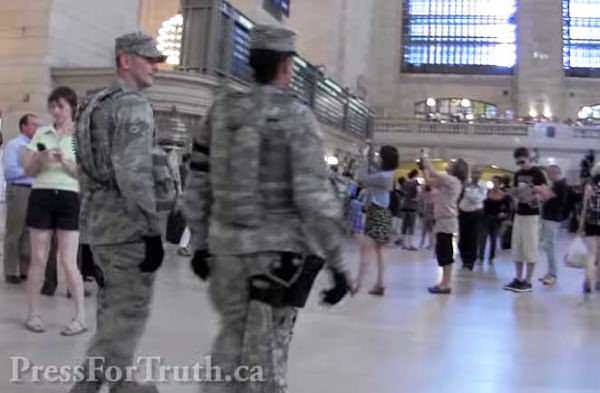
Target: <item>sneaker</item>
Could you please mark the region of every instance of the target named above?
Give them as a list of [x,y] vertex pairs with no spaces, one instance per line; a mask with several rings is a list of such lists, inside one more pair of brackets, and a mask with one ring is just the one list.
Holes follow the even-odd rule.
[[192,256],[192,253],[190,248],[188,247],[180,247],[177,252],[179,256],[185,257],[189,257]]
[[504,286],[503,289],[508,291],[519,292],[519,291],[521,287],[521,281],[515,278],[512,282]]
[[532,284],[524,280],[520,282],[520,289],[515,291],[521,293],[524,292],[532,292]]
[[591,294],[592,290],[589,280],[585,279],[583,283],[583,293],[586,294]]
[[55,295],[56,287],[52,287],[51,285],[46,282],[45,281],[40,292],[42,295],[51,297]]
[[20,276],[14,275],[6,275],[5,280],[7,283],[16,285],[21,283],[22,280],[21,280]]
[[555,276],[549,274],[544,277],[539,279],[540,282],[542,282],[542,284],[549,286],[555,285],[555,284],[557,280]]
[[385,292],[385,287],[377,286],[376,286],[368,292],[370,295],[377,296],[384,296]]

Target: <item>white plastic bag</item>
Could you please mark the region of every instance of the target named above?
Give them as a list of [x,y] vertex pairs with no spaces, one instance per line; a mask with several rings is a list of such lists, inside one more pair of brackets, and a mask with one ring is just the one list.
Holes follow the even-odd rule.
[[566,256],[565,257],[565,265],[568,267],[580,269],[584,268],[586,264],[586,258],[588,251],[586,246],[583,240],[580,236],[576,236],[573,240],[570,245]]

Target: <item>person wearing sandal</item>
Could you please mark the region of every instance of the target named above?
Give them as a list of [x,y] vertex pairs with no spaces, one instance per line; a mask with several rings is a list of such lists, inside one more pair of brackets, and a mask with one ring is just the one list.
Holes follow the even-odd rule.
[[393,217],[389,208],[390,200],[390,193],[393,189],[395,178],[395,171],[398,166],[399,157],[397,149],[392,146],[383,146],[379,153],[379,165],[380,170],[375,173],[362,177],[361,182],[369,192],[370,202],[366,210],[365,235],[360,238],[360,258],[359,271],[352,290],[353,295],[359,292],[368,267],[368,252],[374,250],[377,260],[377,280],[375,286],[368,293],[375,296],[381,296],[385,295],[384,276],[385,269],[383,254],[383,246],[391,240],[392,224]]
[[468,175],[468,165],[462,158],[448,165],[447,174],[437,172],[426,157],[422,157],[419,164],[423,171],[426,182],[432,189],[432,197],[434,208],[434,218],[435,250],[437,261],[443,272],[441,282],[427,289],[431,294],[451,294],[451,283],[452,265],[454,261],[454,237],[459,228],[458,221],[458,203],[463,185]]
[[73,336],[86,332],[83,280],[77,265],[77,255],[79,240],[79,187],[72,134],[74,126],[73,121],[77,106],[77,97],[74,91],[67,87],[58,87],[48,97],[48,107],[54,121],[53,125],[39,128],[25,149],[22,157],[25,173],[34,179],[28,202],[26,222],[30,232],[31,258],[27,283],[29,315],[24,327],[33,332],[40,333],[45,331],[40,308],[40,295],[52,237],[56,234],[58,259],[65,271],[69,290],[72,294],[75,307],[75,317],[60,333],[65,336]]

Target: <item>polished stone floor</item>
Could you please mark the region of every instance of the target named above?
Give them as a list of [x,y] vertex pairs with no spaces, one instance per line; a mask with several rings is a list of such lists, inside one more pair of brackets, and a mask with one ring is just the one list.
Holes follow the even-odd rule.
[[[385,252],[389,260],[388,277],[388,292],[384,298],[375,298],[363,293],[332,309],[319,306],[314,292],[309,305],[301,314],[292,344],[289,372],[290,393],[593,393],[600,392],[600,377],[596,374],[600,360],[600,298],[584,302],[580,293],[581,271],[562,268],[558,285],[549,289],[536,284],[534,293],[516,294],[501,290],[502,285],[511,279],[513,270],[507,254],[503,254],[494,268],[484,267],[471,274],[456,273],[455,292],[452,296],[438,297],[427,294],[425,287],[434,282],[438,273],[430,252],[409,252],[389,247]],[[191,365],[208,352],[216,327],[216,318],[207,300],[206,285],[192,277],[186,260],[175,256],[173,249],[158,277],[152,316],[140,349],[141,355],[162,356],[169,365]],[[0,287],[0,393],[66,393],[69,385],[53,384],[11,384],[11,356],[26,356],[37,365],[77,365],[82,356],[91,334],[72,338],[60,337],[59,330],[70,318],[71,308],[64,289],[54,298],[44,298],[46,334],[33,334],[21,328],[26,311],[24,289],[20,286],[10,286],[2,281]],[[198,386],[171,382],[160,386],[162,393],[198,392]],[[356,269],[356,246],[350,243],[347,248],[348,262]],[[88,299],[88,324],[94,326],[95,300]],[[326,277],[319,277],[318,288],[327,285]],[[565,235],[561,244],[563,251],[567,240]]]

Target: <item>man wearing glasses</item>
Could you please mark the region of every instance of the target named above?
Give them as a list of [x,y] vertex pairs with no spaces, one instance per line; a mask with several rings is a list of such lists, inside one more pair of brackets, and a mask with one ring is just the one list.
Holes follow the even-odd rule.
[[527,148],[521,147],[514,150],[514,157],[517,165],[520,169],[515,173],[512,193],[517,205],[512,234],[512,248],[515,261],[516,275],[515,279],[503,288],[506,290],[516,292],[532,292],[531,284],[535,266],[538,256],[541,196],[545,193],[547,181],[545,175],[539,168],[533,167],[530,153]]

